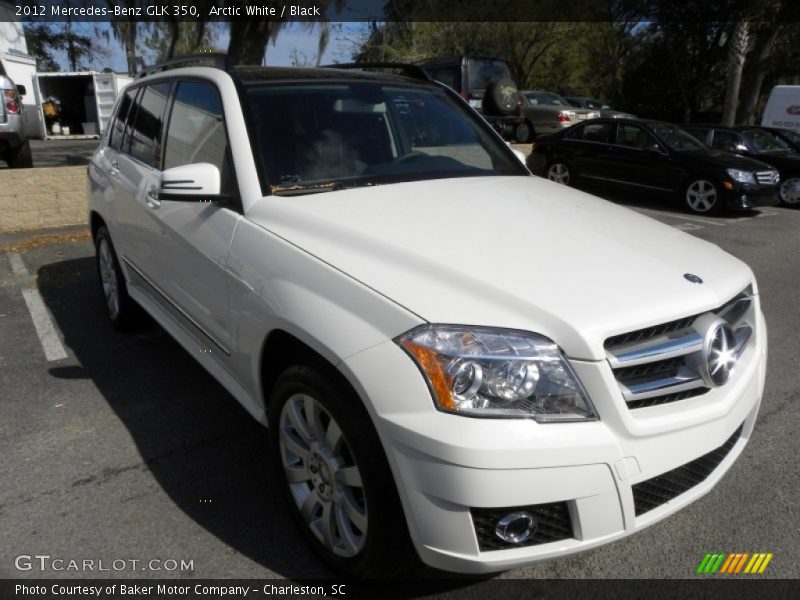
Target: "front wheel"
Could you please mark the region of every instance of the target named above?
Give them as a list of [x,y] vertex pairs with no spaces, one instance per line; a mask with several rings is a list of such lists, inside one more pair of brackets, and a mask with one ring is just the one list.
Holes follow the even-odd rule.
[[359,398],[336,378],[322,370],[300,365],[288,368],[277,381],[268,407],[271,457],[292,515],[303,535],[314,550],[330,567],[347,575],[357,577],[393,576],[405,571],[416,561],[402,509],[384,452],[371,421]]
[[546,175],[548,180],[565,185],[569,186],[574,183],[574,176],[570,167],[567,163],[559,161],[554,161],[549,163],[546,169]]
[[718,186],[715,182],[707,178],[699,177],[691,180],[684,189],[684,201],[687,208],[694,213],[703,214],[716,214],[722,211],[723,205],[723,199]]
[[781,183],[779,190],[780,201],[787,206],[800,206],[800,178],[794,177],[787,179]]

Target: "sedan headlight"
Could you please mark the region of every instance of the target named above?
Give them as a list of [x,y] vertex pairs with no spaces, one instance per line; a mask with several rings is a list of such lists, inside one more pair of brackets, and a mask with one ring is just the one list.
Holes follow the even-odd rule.
[[412,357],[424,375],[431,389],[437,408],[444,411],[479,417],[532,418],[540,422],[597,420],[597,414],[569,364],[553,342],[542,336],[526,332],[478,327],[442,325],[422,325],[401,336],[396,340]]
[[737,169],[727,169],[727,173],[730,178],[738,182],[745,183],[756,183],[755,175],[751,172]]

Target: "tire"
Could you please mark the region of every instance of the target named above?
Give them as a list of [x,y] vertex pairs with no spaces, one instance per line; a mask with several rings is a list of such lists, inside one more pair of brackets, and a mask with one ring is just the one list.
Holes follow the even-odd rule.
[[128,330],[136,328],[141,323],[142,310],[128,294],[127,287],[107,226],[103,225],[98,228],[95,238],[96,261],[100,288],[107,314],[115,329],[122,330]]
[[491,79],[488,83],[483,97],[482,106],[483,113],[487,115],[510,115],[515,111],[517,106],[518,90],[516,85],[511,79],[499,77]]
[[514,134],[515,140],[519,143],[530,143],[534,136],[534,130],[532,124],[526,119],[515,128]]
[[779,194],[781,203],[787,206],[795,207],[800,206],[800,178],[796,177],[790,177],[780,183]]
[[568,186],[573,186],[576,180],[576,176],[573,169],[568,163],[558,160],[549,162],[545,168],[545,176],[548,180]]
[[719,214],[724,209],[724,200],[720,188],[716,182],[709,177],[701,176],[696,176],[689,180],[683,189],[683,201],[685,206],[692,212],[699,214]]
[[7,156],[7,163],[10,168],[32,168],[33,166],[32,155],[29,142],[27,140],[14,151],[11,151]]
[[287,369],[279,378],[270,397],[268,414],[270,453],[284,498],[301,533],[319,557],[332,569],[351,577],[390,577],[404,573],[418,563],[408,532],[402,508],[385,454],[368,414],[354,392],[325,370],[307,366],[296,365]]

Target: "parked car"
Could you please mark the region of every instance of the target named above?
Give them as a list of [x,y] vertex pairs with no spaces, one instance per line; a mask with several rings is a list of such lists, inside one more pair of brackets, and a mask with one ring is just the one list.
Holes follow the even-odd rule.
[[578,108],[582,108],[599,111],[601,117],[608,118],[637,118],[633,114],[620,111],[613,109],[608,103],[598,100],[584,97],[564,96],[564,99],[572,106]]
[[679,127],[664,122],[623,119],[597,119],[546,137],[535,143],[527,162],[531,171],[556,182],[573,185],[580,181],[638,190],[647,190],[675,195],[691,212],[712,214],[720,212],[725,208],[744,209],[777,204],[778,171],[762,162],[709,148]]
[[487,573],[567,555],[625,537],[674,513],[712,489],[742,452],[754,427],[764,383],[767,341],[756,281],[749,267],[720,248],[619,206],[532,176],[498,135],[450,89],[425,78],[336,69],[178,67],[187,62],[175,61],[152,69],[127,87],[88,169],[89,215],[105,312],[118,330],[135,325],[137,305],[149,313],[260,422],[269,425],[269,454],[276,480],[269,487],[284,496],[293,519],[314,551],[333,568],[350,575],[394,575],[416,559],[448,571]]
[[781,179],[779,190],[780,202],[790,206],[800,206],[800,155],[793,151],[788,143],[760,127],[744,126],[725,127],[718,125],[686,124],[685,129],[713,148],[734,153],[759,160],[770,165],[779,171]]
[[521,91],[520,95],[522,102],[521,110],[524,117],[524,121],[517,125],[515,132],[515,140],[520,143],[527,143],[536,136],[554,132],[569,127],[579,121],[597,118],[601,115],[599,110],[577,109],[571,106],[565,99],[554,93],[542,91]]
[[33,166],[31,150],[24,126],[21,97],[27,94],[24,86],[18,86],[9,78],[0,72],[0,127],[0,159],[4,160],[10,168],[29,168]]
[[500,58],[477,54],[432,58],[420,64],[434,80],[444,84],[454,90],[474,108],[502,135],[510,135],[522,120],[518,107],[518,91],[507,62]]
[[800,132],[793,130],[774,127],[762,127],[760,128],[774,135],[784,141],[793,150],[798,153],[800,153]]
[[776,127],[790,129],[800,133],[800,85],[777,85],[771,91],[763,115],[761,125],[768,127]]

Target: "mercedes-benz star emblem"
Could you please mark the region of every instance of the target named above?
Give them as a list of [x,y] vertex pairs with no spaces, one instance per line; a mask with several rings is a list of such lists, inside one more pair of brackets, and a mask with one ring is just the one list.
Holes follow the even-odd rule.
[[707,381],[715,386],[721,386],[726,383],[737,360],[736,351],[737,351],[735,334],[726,322],[719,320],[712,325],[707,332],[705,341]]
[[688,281],[692,283],[698,284],[702,284],[703,282],[702,278],[696,275],[690,273],[686,273],[685,275],[684,273],[684,278]]

